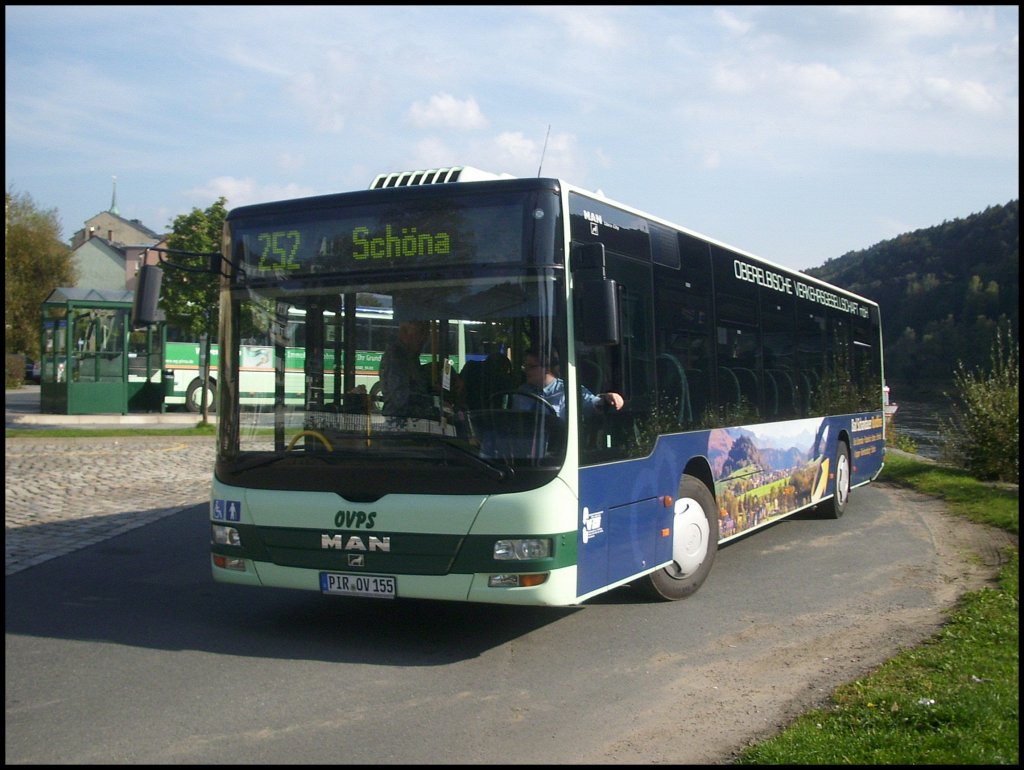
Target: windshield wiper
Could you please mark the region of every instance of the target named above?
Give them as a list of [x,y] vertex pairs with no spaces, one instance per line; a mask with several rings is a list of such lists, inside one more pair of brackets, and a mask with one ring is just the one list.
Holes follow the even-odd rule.
[[495,479],[499,480],[503,480],[514,475],[514,468],[506,463],[503,467],[499,467],[481,457],[455,440],[439,437],[438,440],[441,445],[447,448],[455,450],[458,456],[462,459],[470,460],[472,464],[484,470]]
[[236,463],[232,465],[232,471],[240,473],[271,465],[284,460],[304,459],[302,460],[318,459],[328,463],[331,457],[325,453],[316,452],[314,453],[297,453],[294,451],[282,454],[276,453],[269,457],[263,457],[255,458],[247,463]]

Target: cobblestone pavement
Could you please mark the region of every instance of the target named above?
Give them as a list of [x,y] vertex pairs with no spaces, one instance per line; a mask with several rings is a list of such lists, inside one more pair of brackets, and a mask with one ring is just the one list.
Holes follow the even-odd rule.
[[208,500],[213,468],[215,440],[213,436],[140,436],[136,437],[69,438],[26,437],[5,439],[5,575],[84,547]]

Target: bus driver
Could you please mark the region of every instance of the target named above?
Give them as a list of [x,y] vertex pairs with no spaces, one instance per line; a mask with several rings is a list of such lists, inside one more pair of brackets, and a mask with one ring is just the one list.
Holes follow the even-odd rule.
[[[552,353],[549,361],[545,361],[542,355],[533,347],[525,353],[523,369],[526,381],[519,389],[521,392],[540,397],[549,404],[560,418],[565,419],[565,382],[558,374],[558,354]],[[620,393],[612,392],[594,394],[584,386],[580,385],[581,402],[584,416],[587,417],[597,410],[605,411],[610,407],[616,411],[622,409],[624,400]],[[514,408],[527,410],[537,407],[534,399],[524,396],[517,396],[513,402]]]

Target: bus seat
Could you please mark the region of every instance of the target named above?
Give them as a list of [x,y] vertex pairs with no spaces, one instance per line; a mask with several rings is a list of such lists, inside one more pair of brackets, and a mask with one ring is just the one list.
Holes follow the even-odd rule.
[[478,360],[469,360],[464,363],[460,373],[465,389],[467,406],[471,409],[476,409],[483,408],[484,405],[482,401],[483,391],[482,376],[483,362]]
[[512,375],[511,363],[507,356],[500,353],[492,353],[484,361],[467,361],[462,370],[461,375],[466,389],[467,405],[472,409],[484,409],[493,406],[491,399],[494,394],[515,389],[516,384]]
[[772,378],[777,391],[778,411],[782,417],[792,417],[798,415],[800,411],[799,402],[799,392],[791,371],[787,369],[773,369],[768,372]]
[[[659,363],[659,375],[665,370],[663,377],[659,376],[659,386],[663,396],[676,396],[678,401],[678,409],[677,418],[679,423],[683,425],[693,422],[693,413],[686,371],[676,357],[669,353],[663,353],[657,356]],[[667,363],[661,365],[662,360]]]
[[719,366],[719,372],[724,374],[719,377],[720,402],[737,406],[740,404],[742,391],[739,381],[736,375],[729,367]]
[[764,380],[766,387],[766,409],[768,416],[778,416],[780,409],[779,387],[772,370],[765,370],[765,375]]
[[516,385],[512,372],[512,367],[510,359],[502,353],[492,353],[484,360],[483,375],[483,380],[487,401],[490,405],[492,396],[497,393],[515,389]]
[[804,386],[802,405],[805,415],[810,415],[814,413],[813,404],[816,397],[816,389],[818,382],[818,376],[816,371],[805,369],[801,371],[801,376]]
[[761,384],[757,373],[754,369],[747,367],[734,367],[732,371],[740,384],[740,391],[741,395],[751,407],[752,407],[760,414],[762,409],[761,398]]

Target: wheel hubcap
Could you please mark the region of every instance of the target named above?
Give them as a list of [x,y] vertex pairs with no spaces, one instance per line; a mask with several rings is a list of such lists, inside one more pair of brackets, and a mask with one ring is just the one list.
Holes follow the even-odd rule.
[[685,577],[696,571],[704,561],[708,550],[710,528],[705,513],[697,501],[691,498],[684,498],[676,501],[674,509],[673,546],[672,555],[678,570],[678,577]]
[[837,461],[836,476],[836,495],[841,505],[845,505],[849,494],[849,462],[845,455],[840,455]]

